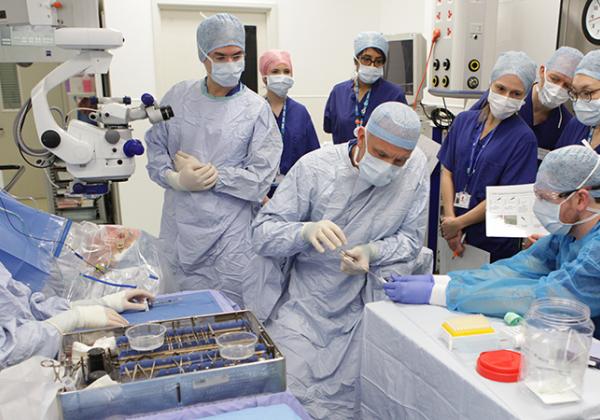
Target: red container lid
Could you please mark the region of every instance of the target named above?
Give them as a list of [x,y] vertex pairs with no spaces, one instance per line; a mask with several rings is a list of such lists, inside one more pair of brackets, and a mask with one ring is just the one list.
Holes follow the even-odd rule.
[[508,350],[497,350],[495,351],[482,352],[478,357],[476,369],[479,374],[488,379],[499,382],[517,382],[519,378],[521,358],[521,354],[520,353]]

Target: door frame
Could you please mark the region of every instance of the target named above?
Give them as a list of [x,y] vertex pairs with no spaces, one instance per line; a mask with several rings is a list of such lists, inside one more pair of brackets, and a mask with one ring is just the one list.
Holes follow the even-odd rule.
[[199,11],[208,9],[220,12],[265,14],[266,20],[266,44],[267,50],[275,48],[278,44],[278,11],[277,4],[260,2],[253,3],[227,2],[215,0],[152,0],[152,16],[155,68],[157,67],[156,58],[156,47],[158,44],[158,37],[161,32],[156,29],[160,28],[160,15],[161,11],[165,10],[186,11],[184,10]]

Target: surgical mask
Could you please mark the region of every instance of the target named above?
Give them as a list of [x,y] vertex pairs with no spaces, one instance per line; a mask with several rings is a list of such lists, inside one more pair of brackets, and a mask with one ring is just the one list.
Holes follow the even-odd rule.
[[545,76],[545,81],[543,87],[540,88],[536,86],[538,90],[538,97],[540,102],[543,106],[547,108],[552,109],[556,108],[567,101],[569,98],[567,90],[560,86],[556,84],[549,82]]
[[576,116],[579,121],[585,125],[589,126],[594,127],[600,124],[600,99],[594,99],[588,102],[581,100],[576,101],[573,106]]
[[241,59],[237,61],[218,63],[214,62],[208,55],[207,58],[212,62],[211,77],[215,83],[223,87],[235,87],[239,82],[242,73],[245,67],[245,60]]
[[358,75],[359,79],[364,83],[369,84],[375,83],[379,78],[383,77],[383,67],[366,66],[361,64],[359,66]]
[[286,97],[289,90],[293,85],[294,81],[292,77],[284,75],[268,75],[267,78],[267,88],[278,96],[282,98]]
[[507,97],[496,93],[491,90],[490,89],[488,97],[488,102],[490,106],[490,110],[493,116],[499,120],[503,120],[511,116],[520,110],[524,103],[524,100],[521,100]]
[[600,157],[598,157],[596,164],[589,174],[577,187],[570,195],[558,204],[536,197],[533,210],[540,223],[552,234],[564,235],[568,234],[573,226],[585,223],[595,218],[600,214],[600,210],[589,207],[586,209],[594,214],[589,217],[574,223],[565,223],[560,220],[560,209],[563,203],[567,201],[580,189],[584,186],[596,171],[600,165]]
[[[371,184],[377,187],[382,187],[390,183],[399,173],[402,168],[388,163],[371,155],[368,150],[367,143],[367,138],[365,133],[365,152],[362,158],[358,163],[359,169],[359,177]],[[355,153],[355,160],[358,153],[358,146]]]
[[540,222],[550,233],[560,235],[567,235],[573,226],[585,223],[600,215],[600,210],[588,207],[587,210],[596,213],[589,217],[574,223],[565,223],[560,220],[560,209],[562,205],[572,197],[575,192],[573,192],[564,200],[560,203],[556,204],[536,197],[533,210],[536,216]]

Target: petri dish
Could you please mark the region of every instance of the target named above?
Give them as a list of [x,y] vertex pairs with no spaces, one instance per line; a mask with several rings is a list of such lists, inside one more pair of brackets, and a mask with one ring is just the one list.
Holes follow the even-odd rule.
[[229,360],[243,360],[249,358],[254,354],[257,341],[257,337],[254,333],[248,332],[232,332],[228,333],[222,334],[215,338],[218,346],[220,355],[223,358]]
[[161,324],[149,323],[142,323],[128,328],[125,332],[125,334],[128,339],[131,349],[139,351],[149,351],[154,350],[162,346],[164,342],[164,338],[167,328]]

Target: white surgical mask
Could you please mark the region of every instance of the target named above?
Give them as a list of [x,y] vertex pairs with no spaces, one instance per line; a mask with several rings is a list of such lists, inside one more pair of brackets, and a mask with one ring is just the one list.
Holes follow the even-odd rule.
[[488,96],[488,102],[490,106],[490,110],[493,116],[499,120],[503,120],[511,116],[520,110],[524,103],[524,100],[517,99],[511,98],[498,94],[494,92],[490,89]]
[[214,82],[223,87],[235,87],[239,82],[242,73],[245,67],[245,60],[241,59],[237,61],[218,63],[214,62],[211,58],[207,56],[212,63],[211,76]]
[[567,101],[569,98],[567,90],[560,86],[551,82],[545,77],[545,81],[543,87],[539,88],[539,83],[536,87],[538,91],[538,97],[542,105],[547,108],[552,109],[556,108]]
[[[402,168],[388,163],[371,155],[368,150],[367,143],[367,135],[365,132],[365,152],[362,158],[358,163],[359,169],[359,177],[371,184],[377,187],[382,187],[390,183],[399,173]],[[356,147],[355,160],[358,153],[358,147]]]
[[364,83],[368,84],[372,84],[376,82],[379,78],[383,77],[383,67],[366,66],[360,63],[358,71],[358,76],[360,80]]
[[585,125],[589,126],[594,127],[600,124],[600,99],[594,99],[588,102],[581,100],[576,101],[573,106],[576,116],[579,121]]
[[284,75],[268,75],[267,78],[267,89],[271,91],[281,98],[285,98],[289,90],[293,85],[294,81],[292,77]]
[[565,223],[560,220],[560,209],[563,203],[569,200],[576,192],[584,186],[596,171],[600,165],[600,157],[598,157],[596,164],[590,173],[569,196],[559,203],[555,203],[536,197],[533,210],[540,223],[552,234],[564,235],[568,234],[573,226],[585,223],[595,218],[600,214],[600,210],[589,207],[586,209],[594,214],[575,223]]

